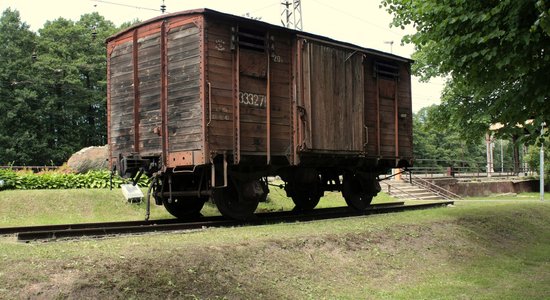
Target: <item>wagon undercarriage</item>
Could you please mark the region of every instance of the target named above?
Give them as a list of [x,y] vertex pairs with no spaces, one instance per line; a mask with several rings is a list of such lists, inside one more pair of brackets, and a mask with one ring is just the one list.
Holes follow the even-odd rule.
[[209,201],[215,204],[222,215],[235,219],[245,220],[252,217],[259,203],[267,200],[270,182],[275,179],[280,180],[284,183],[275,185],[282,186],[295,205],[295,211],[308,211],[314,209],[326,191],[341,192],[348,206],[356,210],[366,210],[373,198],[380,190],[377,178],[378,172],[375,168],[367,169],[360,169],[355,166],[343,164],[338,167],[332,167],[323,165],[289,166],[271,166],[262,168],[255,165],[230,165],[224,160],[219,164],[196,166],[191,169],[168,169],[164,171],[159,171],[155,162],[159,159],[146,159],[137,164],[137,160],[134,156],[134,166],[140,167],[131,169],[120,169],[120,173],[135,177],[144,173],[152,176],[150,191],[157,205],[164,205],[167,211],[178,218],[186,219],[198,216],[205,203]]

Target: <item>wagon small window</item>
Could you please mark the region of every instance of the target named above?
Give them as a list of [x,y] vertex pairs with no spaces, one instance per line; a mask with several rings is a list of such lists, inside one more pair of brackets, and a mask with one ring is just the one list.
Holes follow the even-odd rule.
[[399,68],[396,64],[377,61],[379,62],[375,62],[374,67],[374,77],[378,77],[378,76],[391,79],[398,79],[399,77]]
[[266,36],[265,32],[249,29],[243,28],[239,28],[238,37],[239,47],[242,48],[260,52],[265,52],[266,46]]

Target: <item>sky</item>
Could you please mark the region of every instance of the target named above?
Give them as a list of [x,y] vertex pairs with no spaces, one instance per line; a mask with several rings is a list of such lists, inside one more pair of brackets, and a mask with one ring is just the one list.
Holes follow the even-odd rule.
[[[405,34],[414,32],[412,28],[404,30],[389,27],[392,17],[383,8],[379,8],[380,0],[301,0],[302,18],[304,31],[355,44],[364,47],[393,53],[400,56],[410,58],[415,48],[411,45],[401,45],[401,39]],[[160,8],[163,0],[142,0],[138,1],[118,0],[0,0],[0,12],[10,7],[20,12],[22,20],[28,24],[33,31],[38,31],[46,21],[56,19],[60,17],[73,20],[78,20],[82,14],[97,12],[116,25],[136,19],[145,20],[161,15]],[[198,8],[208,8],[240,16],[247,14],[272,24],[281,25],[281,0],[164,0],[167,12],[174,12]],[[440,93],[444,85],[444,79],[436,78],[427,83],[419,83],[418,78],[412,77],[412,87],[413,111],[417,112],[420,108],[434,104],[439,104]]]

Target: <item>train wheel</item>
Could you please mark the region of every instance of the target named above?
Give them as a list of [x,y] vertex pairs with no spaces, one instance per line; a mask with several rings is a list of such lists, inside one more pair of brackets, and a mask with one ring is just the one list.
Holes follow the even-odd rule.
[[321,197],[317,195],[317,196],[307,193],[303,193],[305,194],[297,194],[291,198],[293,201],[295,205],[294,211],[308,211],[312,210],[316,207],[319,202]]
[[171,203],[168,198],[163,198],[162,201],[164,206],[168,212],[179,219],[187,219],[201,216],[200,215],[200,212],[206,200],[207,199],[195,197],[180,197],[176,198],[173,198]]
[[291,198],[295,205],[294,211],[309,211],[314,209],[320,201],[321,195],[319,191],[319,183],[315,182],[317,183],[312,183],[303,185],[295,184],[290,184],[290,189],[292,189]]
[[[260,200],[265,197],[265,189],[261,180],[253,180],[240,183],[238,188],[230,179],[230,182],[227,187],[214,189],[212,196],[215,203],[218,209],[222,215],[233,219],[242,220],[246,220],[252,218]],[[237,189],[240,188],[240,194]]]
[[346,202],[348,206],[356,210],[363,211],[367,209],[372,201],[374,195],[361,181],[355,174],[344,176],[343,189],[342,193]]
[[288,176],[286,180],[285,190],[287,194],[293,201],[295,205],[294,211],[309,211],[315,208],[323,195],[323,192],[321,188],[321,181],[319,173],[316,169],[308,168],[299,168],[289,176]]

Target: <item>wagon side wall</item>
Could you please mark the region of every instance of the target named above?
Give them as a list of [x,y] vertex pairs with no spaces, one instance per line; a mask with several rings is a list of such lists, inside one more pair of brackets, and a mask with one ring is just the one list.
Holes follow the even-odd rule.
[[348,47],[342,44],[300,36],[296,51],[297,55],[296,80],[298,104],[303,111],[298,122],[298,138],[301,142],[300,155],[352,155],[375,159],[373,164],[380,159],[384,161],[381,165],[385,167],[394,165],[401,159],[409,160],[412,156],[412,117],[410,71],[408,61],[396,59],[390,56]]
[[[233,153],[233,162],[237,163],[241,156],[265,157],[266,164],[271,156],[286,156],[291,152],[292,136],[292,89],[291,82],[292,54],[291,34],[265,28],[254,28],[247,24],[214,18],[206,20],[206,77],[209,93],[207,101],[209,106],[209,116],[207,122],[207,137],[209,149],[212,154]],[[254,35],[265,39],[264,50],[247,48],[239,43],[238,37],[240,32],[245,32],[243,36],[248,34],[248,30],[254,30]]]
[[231,46],[231,25],[223,22],[207,19],[205,32],[206,36],[206,46],[207,52],[206,56],[207,80],[209,95],[208,101],[209,105],[209,116],[207,124],[208,143],[210,147],[211,152],[233,151],[233,122],[234,118],[233,97],[234,83],[233,70],[233,53],[230,48]]

